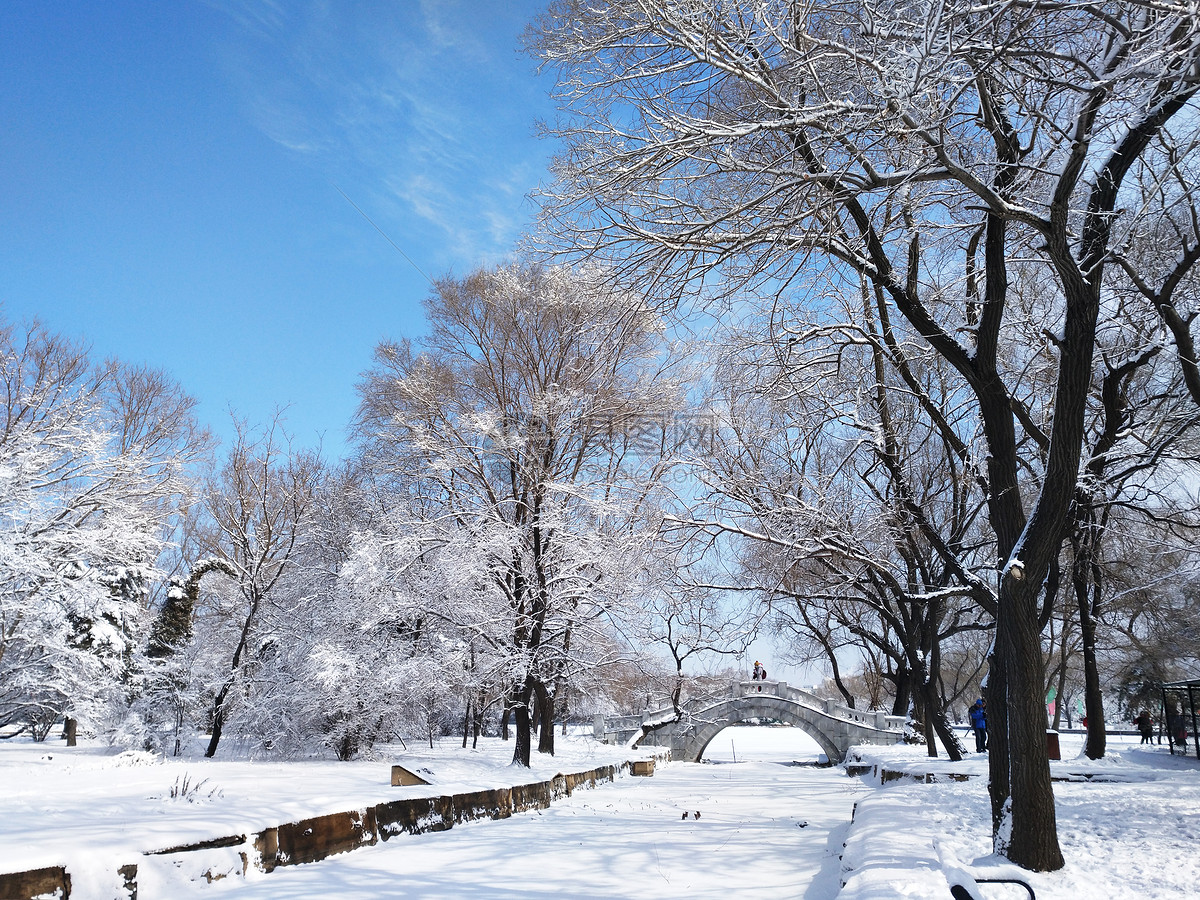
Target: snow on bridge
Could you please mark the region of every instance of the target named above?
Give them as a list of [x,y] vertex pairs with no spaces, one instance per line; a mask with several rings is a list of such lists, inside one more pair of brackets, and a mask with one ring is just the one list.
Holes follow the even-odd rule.
[[826,700],[782,682],[749,682],[731,684],[730,696],[719,701],[708,698],[689,701],[683,704],[681,717],[671,707],[631,717],[596,717],[594,725],[595,737],[606,742],[669,747],[674,760],[699,761],[710,741],[725,727],[748,719],[769,718],[800,728],[816,740],[829,760],[839,763],[851,747],[858,744],[894,744],[902,741],[906,719],[877,712],[868,712],[852,709],[834,700]]

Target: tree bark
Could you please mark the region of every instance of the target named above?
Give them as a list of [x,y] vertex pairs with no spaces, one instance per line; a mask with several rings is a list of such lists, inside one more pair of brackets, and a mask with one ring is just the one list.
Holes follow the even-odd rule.
[[222,735],[226,712],[225,707],[225,701],[232,684],[232,679],[225,682],[214,701],[212,716],[212,730],[209,744],[204,754],[208,758],[212,758],[215,754]]
[[1062,868],[1064,862],[1057,838],[1056,814],[1047,754],[1044,698],[1044,668],[1037,611],[1038,585],[1030,586],[1010,573],[1002,580],[1000,605],[1009,612],[998,623],[998,631],[1007,632],[1010,651],[1006,672],[1008,684],[1007,728],[1009,739],[1008,765],[1010,784],[1008,807],[1002,816],[999,840],[1006,848],[1005,856],[1026,868],[1036,871],[1052,871]]
[[539,739],[538,752],[543,754],[554,755],[555,749],[554,722],[554,697],[543,682],[539,679],[535,682],[535,686],[541,717],[539,732]]
[[528,708],[524,704],[514,708],[514,730],[515,734],[513,764],[529,768],[531,764],[531,739],[530,716]]
[[986,723],[989,771],[989,794],[991,805],[993,841],[996,852],[1003,855],[1004,847],[999,837],[1005,808],[1010,792],[1008,760],[1009,755],[1008,732],[1008,710],[1007,706],[1008,690],[1005,661],[1010,655],[1000,649],[1000,643],[1007,643],[1008,635],[997,628],[989,664],[986,684],[983,690],[986,707]]
[[518,691],[513,703],[514,730],[515,734],[513,764],[529,768],[531,764],[531,745],[532,741],[531,716],[530,708],[533,695],[532,676],[527,676],[525,683]]
[[931,744],[928,755],[932,757],[937,756],[936,747],[932,746],[934,735],[942,744],[950,760],[956,762],[961,761],[963,757],[963,748],[951,727],[935,683],[928,679],[923,686],[927,739]]
[[907,667],[901,667],[896,673],[893,681],[895,688],[895,697],[892,710],[892,716],[904,716],[908,714],[912,698],[911,683],[912,685],[911,673]]
[[1081,647],[1084,669],[1085,708],[1087,735],[1084,750],[1085,755],[1092,760],[1103,758],[1106,752],[1106,726],[1096,647],[1096,622],[1087,584],[1076,582],[1076,591],[1081,627]]

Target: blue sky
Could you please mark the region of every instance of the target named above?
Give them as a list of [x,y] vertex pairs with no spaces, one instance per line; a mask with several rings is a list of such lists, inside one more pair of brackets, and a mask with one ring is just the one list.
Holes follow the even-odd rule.
[[526,195],[544,178],[552,145],[535,137],[535,122],[552,116],[550,76],[535,76],[533,60],[518,53],[519,35],[544,3],[443,0],[356,3],[256,0],[157,2],[8,0],[0,6],[0,310],[8,321],[38,317],[52,329],[90,342],[95,354],[165,368],[201,401],[200,417],[226,435],[229,409],[257,424],[286,406],[287,427],[307,446],[323,435],[327,455],[342,455],[345,429],[356,405],[355,385],[380,339],[420,336],[429,283],[348,201],[353,201],[429,277],[461,273],[506,258],[534,214]]

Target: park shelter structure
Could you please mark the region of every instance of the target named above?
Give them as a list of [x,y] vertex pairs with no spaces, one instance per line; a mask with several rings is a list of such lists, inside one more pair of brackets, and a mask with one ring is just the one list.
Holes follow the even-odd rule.
[[1160,721],[1165,729],[1171,753],[1188,753],[1188,738],[1190,737],[1196,757],[1200,759],[1200,717],[1200,679],[1190,680],[1162,684],[1162,714]]

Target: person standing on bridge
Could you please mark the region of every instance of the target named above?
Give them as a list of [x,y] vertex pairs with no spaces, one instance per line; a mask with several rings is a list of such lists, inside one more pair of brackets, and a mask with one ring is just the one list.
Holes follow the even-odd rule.
[[[759,661],[755,661],[753,670],[752,679],[757,682],[766,680],[767,674],[765,669]],[[761,693],[761,685],[757,685],[757,690]]]

